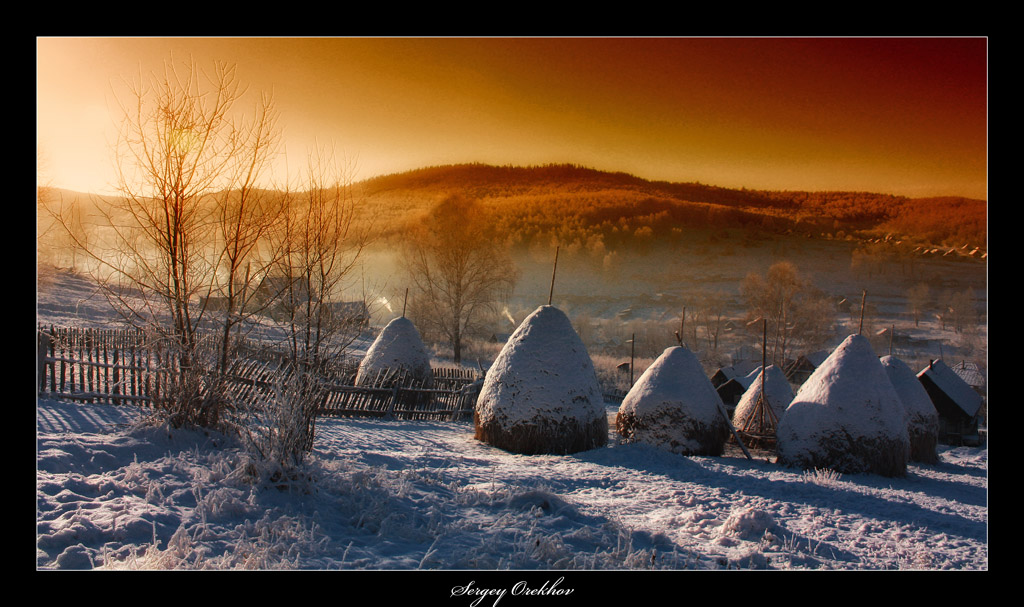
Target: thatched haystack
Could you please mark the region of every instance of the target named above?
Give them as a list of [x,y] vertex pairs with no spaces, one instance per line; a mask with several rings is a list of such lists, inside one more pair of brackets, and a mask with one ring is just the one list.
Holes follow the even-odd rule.
[[904,406],[907,417],[907,426],[910,445],[910,460],[925,463],[933,464],[938,462],[937,448],[939,428],[939,418],[938,413],[927,392],[914,372],[901,360],[892,356],[884,356],[880,360]]
[[721,455],[730,432],[721,399],[694,354],[684,347],[676,346],[665,350],[640,377],[624,398],[616,416],[616,431],[627,440],[641,442],[682,455]]
[[566,454],[604,446],[608,441],[608,424],[602,394],[592,362],[582,342],[564,313],[548,304],[540,307],[524,320],[509,339],[486,374],[474,411],[475,438],[511,452],[525,454]]
[[[733,414],[732,423],[739,432],[757,435],[774,435],[786,409],[794,398],[794,393],[785,375],[777,365],[769,365],[766,371],[760,372],[741,398]],[[759,398],[764,402],[761,406],[758,402]],[[759,411],[759,406],[765,407]]]
[[355,380],[356,386],[380,385],[380,381],[386,378],[394,381],[413,382],[422,387],[430,387],[433,382],[433,375],[430,365],[430,357],[415,325],[406,317],[399,317],[391,321],[378,335],[361,362]]
[[873,473],[889,477],[905,475],[909,448],[909,440],[902,402],[867,339],[861,335],[851,335],[815,370],[800,389],[781,420],[777,432],[778,462],[784,465],[828,469],[843,473]]

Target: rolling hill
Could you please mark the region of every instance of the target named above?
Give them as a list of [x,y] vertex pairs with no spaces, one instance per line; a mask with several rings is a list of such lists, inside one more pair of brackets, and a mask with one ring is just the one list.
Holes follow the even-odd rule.
[[497,222],[513,242],[527,242],[539,237],[586,241],[599,236],[607,241],[637,233],[657,238],[675,230],[741,228],[770,232],[814,235],[843,233],[873,239],[888,234],[904,239],[937,244],[982,246],[987,240],[987,201],[955,197],[918,199],[867,192],[824,192],[737,190],[696,183],[679,183],[646,180],[626,173],[600,171],[574,165],[549,165],[528,167],[464,164],[431,167],[369,179],[358,183],[366,211],[386,233],[394,231],[445,196],[456,193],[479,199],[496,212]]

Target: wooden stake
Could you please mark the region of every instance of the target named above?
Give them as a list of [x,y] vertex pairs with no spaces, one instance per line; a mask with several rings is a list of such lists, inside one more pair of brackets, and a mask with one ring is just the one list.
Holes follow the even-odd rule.
[[892,355],[893,343],[895,328],[892,324],[890,332],[889,353],[890,357]]
[[634,381],[634,372],[635,350],[635,333],[633,333],[631,339],[631,350],[630,373],[630,387],[632,388]]
[[406,311],[408,296],[408,290],[409,292],[408,286],[405,291],[405,296],[403,304],[403,308],[402,317],[404,318],[406,315]]
[[862,334],[863,330],[864,311],[866,298],[866,290],[862,290],[862,303],[860,313],[860,322],[859,327],[858,334]]
[[548,305],[552,305],[553,295],[553,290],[555,282],[555,278],[557,269],[558,255],[560,246],[556,246],[556,253],[553,268],[550,288],[549,293]]
[[684,345],[685,333],[685,317],[686,307],[684,306],[682,310],[680,329],[678,336],[679,343],[680,347]]

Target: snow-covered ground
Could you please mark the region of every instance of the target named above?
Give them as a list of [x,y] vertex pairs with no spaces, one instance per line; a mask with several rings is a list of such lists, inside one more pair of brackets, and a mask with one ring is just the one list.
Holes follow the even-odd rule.
[[[909,464],[905,478],[817,473],[781,467],[760,454],[751,462],[735,449],[720,457],[684,457],[640,444],[621,444],[612,431],[608,446],[565,456],[514,455],[475,440],[471,422],[422,422],[351,419],[321,419],[305,477],[285,485],[253,484],[242,449],[225,436],[148,425],[139,409],[38,399],[37,404],[37,568],[201,569],[528,570],[556,571],[630,569],[988,570],[987,449],[940,446],[938,465]],[[39,294],[38,321],[85,323],[89,302],[60,289],[56,278]],[[608,416],[614,417],[615,404],[607,403]]]

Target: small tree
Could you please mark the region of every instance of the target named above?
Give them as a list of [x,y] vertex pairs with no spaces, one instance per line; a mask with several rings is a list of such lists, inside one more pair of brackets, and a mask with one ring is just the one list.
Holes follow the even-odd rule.
[[356,221],[358,204],[351,181],[351,165],[340,164],[332,147],[319,146],[307,155],[307,171],[302,189],[287,196],[279,230],[272,235],[273,248],[281,253],[261,286],[278,316],[286,322],[288,331],[287,345],[291,360],[302,369],[319,368],[347,346],[358,334],[358,325],[335,304],[350,279],[370,239],[370,226]]
[[409,229],[404,249],[406,269],[414,289],[413,310],[419,324],[440,334],[451,344],[455,363],[461,362],[463,338],[476,330],[487,312],[495,313],[495,304],[508,297],[518,278],[518,273],[504,244],[493,228],[494,223],[480,202],[458,195],[452,195],[440,202],[416,225]]
[[768,323],[768,338],[772,352],[771,361],[781,366],[786,360],[787,354],[797,348],[814,349],[831,338],[835,317],[834,310],[827,298],[802,277],[793,263],[786,261],[773,264],[764,277],[750,272],[741,285],[741,294],[746,299],[748,310],[748,319],[765,318]]
[[[230,292],[238,282],[238,267],[252,252],[251,221],[263,220],[262,213],[250,213],[255,185],[267,166],[275,130],[270,99],[264,95],[257,103],[257,117],[250,123],[239,121],[234,108],[246,91],[237,78],[234,66],[216,62],[210,72],[201,70],[194,61],[176,63],[172,60],[165,62],[162,74],[153,74],[149,80],[124,81],[128,92],[120,98],[121,120],[115,151],[118,196],[102,199],[96,207],[108,237],[84,240],[73,215],[57,216],[67,235],[88,256],[107,297],[128,323],[149,327],[154,341],[166,354],[168,382],[156,404],[173,425],[219,426],[226,405],[221,386],[211,386],[205,374],[218,363],[211,353],[215,346],[198,333],[211,296],[224,288],[218,278],[221,261],[230,259],[227,286]],[[233,303],[224,319],[222,348],[226,353],[237,306]],[[223,369],[227,361],[223,356],[218,358]]]
[[907,290],[907,296],[908,304],[911,310],[915,323],[915,327],[919,326],[919,321],[930,298],[930,287],[925,283],[919,283]]

